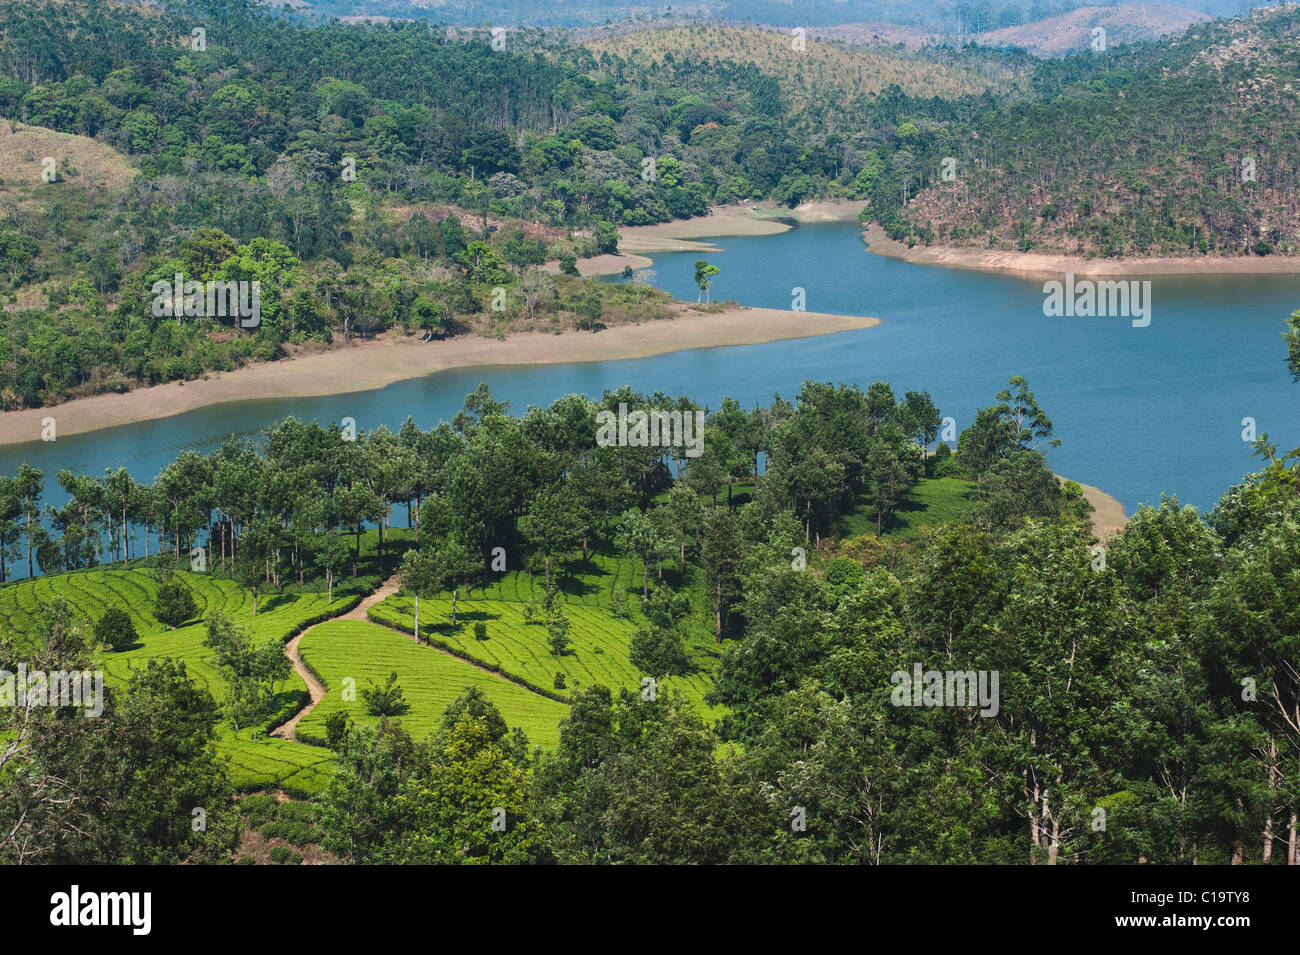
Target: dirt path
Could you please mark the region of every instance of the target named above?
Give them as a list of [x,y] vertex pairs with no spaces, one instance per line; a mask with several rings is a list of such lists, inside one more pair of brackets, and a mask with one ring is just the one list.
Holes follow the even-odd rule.
[[[313,709],[325,695],[325,687],[304,663],[299,652],[299,645],[302,637],[321,624],[315,624],[293,638],[285,645],[285,654],[290,660],[294,671],[299,674],[307,685],[311,701],[287,722],[271,731],[270,735],[297,742],[296,727],[299,721]],[[364,598],[355,608],[325,622],[340,620],[367,620],[367,610],[398,591],[397,575],[393,575],[375,591]]]

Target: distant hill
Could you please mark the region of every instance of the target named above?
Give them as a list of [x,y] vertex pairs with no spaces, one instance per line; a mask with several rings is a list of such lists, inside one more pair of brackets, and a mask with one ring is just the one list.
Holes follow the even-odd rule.
[[922,28],[880,21],[849,23],[826,27],[814,27],[809,29],[809,37],[857,45],[891,45],[902,44],[910,49],[918,49],[924,45],[937,42],[938,34]]
[[[893,222],[895,237],[954,246],[1106,256],[1300,253],[1300,64],[1296,57],[1300,4],[1287,4],[1241,18],[1193,26],[1186,35],[1157,43],[1041,61],[1033,82],[1040,98],[986,113],[969,123],[947,125],[913,148],[905,169],[921,189],[902,184],[902,222]],[[956,177],[946,183],[938,171],[946,155],[955,161]],[[886,203],[876,204],[884,220]]]
[[1206,14],[1182,7],[1165,4],[1128,4],[1117,7],[1087,6],[1056,16],[1023,25],[994,30],[979,34],[972,39],[981,45],[1022,47],[1040,56],[1062,55],[1069,52],[1089,49],[1094,29],[1099,27],[1105,30],[1106,46],[1154,40],[1184,32],[1191,26],[1211,19]]
[[[267,6],[279,9],[286,3],[319,17],[368,16],[412,17],[459,25],[492,24],[512,26],[555,27],[592,26],[629,19],[692,16],[760,24],[789,24],[812,28],[886,24],[899,25],[951,38],[957,27],[959,6],[993,22],[1010,8],[1027,21],[1037,5],[1031,0],[991,0],[983,6],[976,0],[458,0],[456,0],[260,0]],[[1179,7],[1216,17],[1234,16],[1274,0],[1180,0]],[[1047,0],[1042,6],[1054,13],[1090,6],[1088,0]],[[976,28],[979,33],[997,26],[996,21]]]
[[1022,83],[1008,70],[1000,70],[987,64],[973,65],[939,63],[862,47],[851,47],[818,41],[809,34],[800,48],[793,33],[771,29],[700,24],[641,30],[588,41],[583,44],[595,53],[612,53],[646,68],[672,57],[677,62],[727,61],[738,64],[752,63],[763,73],[779,79],[796,112],[810,105],[824,106],[837,97],[871,96],[897,84],[906,94],[919,97],[979,95],[988,90],[1005,93],[1014,91]]

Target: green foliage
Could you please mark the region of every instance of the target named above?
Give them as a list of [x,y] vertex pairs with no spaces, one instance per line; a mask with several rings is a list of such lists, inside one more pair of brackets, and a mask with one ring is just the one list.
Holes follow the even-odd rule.
[[367,713],[372,716],[396,716],[406,712],[409,708],[397,683],[397,672],[391,672],[383,686],[372,685],[361,690],[361,696]]
[[133,647],[138,639],[138,634],[130,617],[124,610],[118,607],[108,607],[95,625],[94,633],[95,639],[103,645],[115,651],[122,651]]
[[197,605],[189,588],[180,579],[174,579],[158,587],[154,607],[154,615],[161,622],[172,628],[178,627],[193,619],[197,612]]

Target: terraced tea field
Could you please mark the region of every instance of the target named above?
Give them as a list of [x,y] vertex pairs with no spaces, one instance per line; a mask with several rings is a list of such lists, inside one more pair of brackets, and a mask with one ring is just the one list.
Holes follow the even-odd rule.
[[[643,621],[638,611],[632,611],[629,619],[621,619],[608,611],[609,596],[616,587],[640,590],[639,566],[632,561],[595,560],[601,571],[568,582],[559,599],[570,621],[570,651],[560,658],[551,653],[546,626],[525,621],[524,606],[530,600],[540,603],[544,595],[542,580],[521,572],[508,574],[484,590],[475,590],[457,600],[457,626],[451,627],[451,595],[420,600],[421,639],[430,639],[457,655],[543,691],[564,694],[579,687],[600,684],[612,688],[639,689],[643,675],[628,659],[630,640]],[[720,714],[705,704],[702,698],[711,685],[711,672],[717,656],[716,645],[698,627],[690,628],[686,646],[696,672],[663,680],[659,687],[687,696],[707,719]],[[370,620],[411,633],[414,629],[414,598],[400,593],[369,609]],[[479,622],[487,624],[487,640],[476,639],[472,625]],[[565,675],[565,689],[554,689],[556,673]]]
[[[417,644],[410,638],[374,623],[341,619],[320,624],[304,635],[298,648],[303,659],[326,685],[328,691],[322,701],[297,725],[300,739],[324,742],[326,720],[331,713],[345,712],[358,724],[373,725],[380,719],[367,714],[359,692],[373,683],[380,685],[395,671],[409,709],[399,718],[415,738],[423,738],[438,725],[445,709],[470,686],[477,686],[500,711],[510,727],[520,726],[531,741],[549,749],[559,741],[558,723],[567,713],[569,708],[432,647]],[[343,700],[344,679],[355,679],[356,699]]]
[[[151,658],[183,659],[190,676],[219,700],[225,696],[226,686],[211,662],[211,651],[202,645],[206,634],[204,616],[220,610],[260,640],[285,640],[310,621],[341,613],[357,601],[356,595],[336,595],[328,606],[324,594],[310,593],[259,596],[257,616],[253,616],[253,594],[232,581],[180,571],[176,575],[192,590],[199,611],[193,622],[170,631],[152,616],[158,584],[151,570],[143,568],[100,568],[20,581],[0,588],[0,626],[22,646],[37,637],[42,609],[58,596],[69,602],[81,623],[92,625],[109,607],[118,606],[131,616],[140,638],[135,648],[102,656],[107,682],[119,685]],[[281,787],[297,793],[310,793],[323,785],[330,754],[325,750],[266,737],[258,726],[235,730],[226,723],[219,728],[218,752],[229,759],[229,775],[237,789]],[[306,693],[306,685],[293,673],[280,690],[285,700]]]

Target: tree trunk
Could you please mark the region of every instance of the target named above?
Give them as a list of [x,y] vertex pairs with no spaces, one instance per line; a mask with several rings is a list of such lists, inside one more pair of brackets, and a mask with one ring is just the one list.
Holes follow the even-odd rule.
[[720,644],[722,641],[722,586],[720,578],[716,587],[715,618],[715,632],[716,642]]
[[1300,828],[1297,823],[1297,810],[1293,808],[1290,814],[1289,836],[1288,845],[1287,864],[1291,866],[1300,865],[1300,846],[1297,841],[1300,837]]

